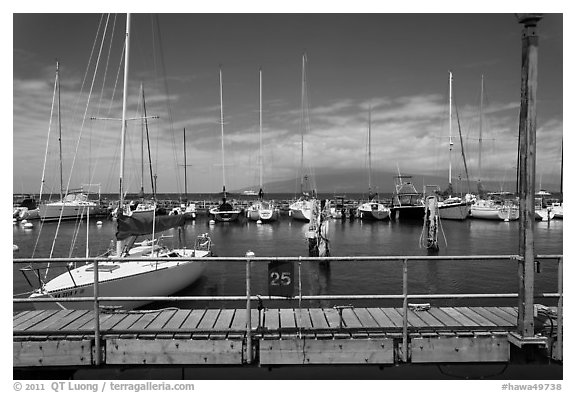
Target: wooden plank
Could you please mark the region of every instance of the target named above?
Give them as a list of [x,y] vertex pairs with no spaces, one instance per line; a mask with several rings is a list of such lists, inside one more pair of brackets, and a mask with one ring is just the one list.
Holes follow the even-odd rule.
[[203,317],[206,310],[192,310],[192,312],[187,316],[186,320],[182,323],[181,328],[186,330],[191,329],[195,329],[202,318]]
[[295,320],[298,327],[303,328],[311,328],[312,326],[309,310],[307,308],[303,308],[301,309],[295,309]]
[[504,362],[509,360],[509,343],[506,336],[460,337],[447,337],[440,336],[436,337],[430,337],[412,338],[410,343],[412,356],[411,359],[412,363],[479,362]]
[[101,322],[101,326],[100,327],[101,331],[112,329],[121,321],[126,317],[126,314],[122,313],[112,313],[110,317],[103,322]]
[[397,328],[402,328],[403,326],[403,318],[401,314],[397,312],[394,308],[381,308],[382,312],[388,317]]
[[366,308],[355,308],[353,311],[363,327],[371,328],[375,328],[379,327],[379,325]]
[[75,335],[74,332],[80,329],[87,322],[93,319],[94,319],[94,311],[92,310],[87,310],[87,312],[81,315],[81,316],[70,323],[64,328],[60,330],[68,332],[68,335]]
[[[95,318],[90,318],[86,323],[79,327],[80,330],[95,330]],[[99,319],[100,326],[100,330],[102,330],[102,324],[106,322],[106,320],[107,320],[113,316],[110,314],[105,314],[100,316],[100,321]]]
[[230,330],[230,327],[232,320],[234,317],[235,310],[233,309],[223,309],[220,313],[218,318],[214,326],[214,329],[219,331]]
[[310,315],[312,323],[313,329],[327,329],[330,327],[329,326],[324,313],[322,309],[314,308],[315,309],[310,309]]
[[25,310],[27,311],[18,312],[14,312],[13,315],[13,326],[15,326],[17,322],[20,322],[21,320],[25,320],[22,318],[26,318],[28,314],[32,312],[34,310]]
[[124,314],[121,314],[125,316],[115,325],[110,329],[114,331],[126,330],[140,318],[142,317],[142,314],[128,313]]
[[46,330],[50,329],[50,326],[56,323],[61,319],[72,313],[76,313],[72,310],[59,310],[53,314],[48,318],[47,318],[40,322],[34,325],[34,330],[42,330],[46,329]]
[[496,314],[492,312],[488,309],[484,307],[474,307],[474,311],[480,314],[487,319],[494,323],[496,326],[509,328],[515,326],[515,323],[511,323]]
[[207,309],[205,313],[197,327],[198,330],[211,330],[215,324],[217,319],[220,312],[220,309]]
[[499,308],[510,316],[514,321],[518,322],[518,309],[515,307],[499,307]]
[[178,329],[191,312],[191,310],[177,310],[170,320],[166,323],[165,328],[171,330]]
[[150,331],[155,332],[160,331],[167,323],[176,313],[177,310],[171,309],[167,309],[169,310],[164,310],[145,328]]
[[512,325],[515,326],[517,325],[517,317],[512,316],[512,315],[498,307],[485,307],[483,308],[495,315],[496,315],[507,322],[507,323]]
[[461,323],[449,315],[444,311],[438,308],[434,307],[432,307],[428,312],[432,315],[444,325],[449,328],[452,327],[458,327],[463,326],[462,323]]
[[320,340],[292,339],[288,340],[267,340],[260,343],[259,352],[260,365],[316,364],[393,364],[394,347],[393,340],[385,338],[377,339],[354,339]]
[[[56,330],[52,326],[58,323],[62,319],[67,317],[71,314],[76,314],[72,317],[76,319],[77,315],[75,311],[69,310],[59,310],[49,317],[32,326],[34,331],[38,331],[50,329],[51,330]],[[23,330],[31,330],[29,328]]]
[[339,329],[340,325],[340,319],[338,311],[333,308],[325,308],[323,309],[324,315],[325,317],[329,327],[332,329]]
[[26,320],[19,323],[15,326],[13,326],[13,330],[17,331],[21,331],[25,330],[42,321],[48,318],[58,310],[39,310],[39,311],[31,315],[31,317]]
[[421,311],[411,311],[414,313],[423,321],[425,322],[426,326],[433,328],[444,327],[445,325],[437,319],[427,310],[423,310]]
[[52,311],[50,310],[32,310],[25,312],[27,313],[16,320],[13,320],[13,328],[14,330],[17,326],[26,321],[37,316],[38,315],[46,312],[47,311]]
[[246,310],[240,309],[236,309],[235,312],[230,328],[230,330],[237,331],[246,331]]
[[137,321],[126,329],[130,330],[144,330],[159,314],[159,312],[142,312],[142,317],[137,320]]
[[349,309],[345,308],[346,309],[342,309],[342,318],[344,322],[344,326],[348,328],[359,328],[363,327],[361,323],[354,312],[353,309]]
[[454,307],[454,309],[471,319],[475,322],[480,326],[487,327],[494,327],[497,325],[492,322],[475,311],[474,309],[466,307]]
[[367,308],[368,311],[380,327],[388,329],[396,327],[396,326],[388,316],[379,308]]
[[144,364],[163,365],[192,364],[196,365],[205,364],[242,364],[242,341],[236,340],[194,340],[170,339],[166,340],[160,339],[153,340],[115,339],[109,339],[106,348],[106,364],[116,364],[129,365]]
[[275,308],[271,309],[267,308],[264,311],[264,328],[268,330],[272,330],[277,332],[280,326],[280,323],[279,310]]
[[39,341],[17,342],[13,342],[13,367],[62,366],[68,366],[91,365],[92,361],[92,351],[91,340],[80,340],[78,341]]
[[[408,314],[408,326],[411,327],[425,327],[428,325],[423,321],[411,310],[409,309],[407,310]],[[399,314],[402,319],[403,317],[403,309],[401,308],[395,308],[395,311]]]
[[287,329],[295,329],[296,327],[296,323],[294,311],[293,309],[280,309],[280,325],[282,329],[286,328]]
[[473,321],[464,315],[453,308],[451,307],[440,307],[440,310],[444,311],[447,314],[451,317],[456,320],[463,326],[469,326],[476,327],[480,326],[479,324]]

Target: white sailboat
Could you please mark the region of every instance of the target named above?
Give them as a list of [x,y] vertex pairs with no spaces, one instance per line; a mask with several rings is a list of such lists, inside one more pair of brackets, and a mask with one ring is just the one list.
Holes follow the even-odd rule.
[[[448,198],[438,202],[438,214],[441,219],[445,219],[464,220],[470,215],[470,205],[471,203],[456,196],[449,195]],[[452,192],[452,149],[454,144],[452,138],[452,83],[453,81],[452,72],[449,72],[449,158],[448,189]]]
[[168,213],[171,215],[175,215],[180,214],[189,213],[192,218],[196,218],[196,204],[188,201],[187,184],[187,167],[186,136],[186,130],[184,127],[183,132],[183,140],[184,162],[183,166],[184,168],[184,198],[185,199],[181,200],[180,206],[175,207]]
[[[149,244],[141,244],[130,252],[137,236],[152,234],[184,225],[187,219],[186,215],[170,216],[128,216],[123,214],[124,199],[123,188],[128,78],[130,23],[130,14],[128,14],[126,25],[125,60],[124,69],[124,89],[122,118],[119,204],[120,208],[116,223],[116,253],[105,262],[98,263],[98,283],[100,296],[168,296],[190,285],[200,277],[205,267],[205,262],[193,260],[177,260],[181,258],[198,258],[211,255],[211,239],[206,235],[199,236],[191,248],[183,247],[171,250],[156,245],[154,240]],[[33,299],[47,298],[60,299],[71,297],[94,297],[94,264],[90,263],[76,268],[67,267],[65,272],[46,282],[29,297]],[[48,308],[81,309],[93,307],[93,301],[89,299],[85,302],[34,302],[34,306],[41,309]],[[130,300],[112,304],[127,309],[141,306],[149,302],[142,300]],[[123,260],[127,256],[137,256],[142,258],[135,261]],[[152,261],[147,257],[163,258],[159,261]]]
[[[260,86],[259,126],[259,174],[260,192],[256,194],[260,199],[248,207],[247,211],[247,215],[250,220],[263,222],[272,222],[277,220],[279,216],[279,209],[272,202],[263,200],[264,193],[263,190],[263,151],[262,134],[263,130],[262,123],[262,69],[260,68],[259,72]],[[246,191],[244,193],[246,196]]]
[[[59,163],[60,185],[60,198],[58,201],[41,204],[38,208],[38,215],[44,221],[73,220],[85,217],[89,215],[93,217],[107,213],[106,209],[102,208],[99,203],[88,199],[88,194],[81,189],[70,190],[64,195],[62,158],[61,131],[60,90],[60,84],[59,63],[57,60],[56,67],[55,88],[54,95],[57,95],[57,108],[59,139]],[[43,172],[41,188],[44,184],[44,170]],[[42,189],[39,196],[42,197]]]
[[371,109],[369,109],[368,128],[368,190],[368,201],[360,205],[357,210],[357,216],[363,220],[383,220],[390,217],[390,209],[377,200],[377,194],[373,194],[371,182],[372,177],[371,154]]
[[234,206],[229,202],[227,200],[226,188],[225,185],[226,181],[225,170],[224,137],[224,128],[223,105],[222,70],[220,66],[219,72],[220,90],[220,113],[221,135],[222,172],[223,184],[223,193],[222,202],[220,205],[209,210],[209,216],[217,221],[224,222],[229,222],[238,221],[242,213],[242,209]]
[[498,193],[492,193],[488,199],[482,198],[483,190],[481,181],[482,161],[482,131],[483,109],[484,87],[484,79],[482,75],[481,83],[480,106],[480,115],[479,119],[480,123],[479,136],[478,177],[478,189],[479,197],[470,207],[470,218],[505,221],[519,220],[519,209],[516,203],[513,201],[511,193],[502,192]]
[[294,220],[309,222],[312,218],[313,207],[316,202],[315,190],[312,190],[312,195],[304,191],[304,183],[310,181],[309,176],[304,174],[304,133],[309,131],[308,105],[306,73],[306,69],[307,57],[305,52],[302,57],[302,80],[301,115],[301,162],[300,175],[301,185],[300,189],[301,195],[296,201],[289,206],[289,214]]

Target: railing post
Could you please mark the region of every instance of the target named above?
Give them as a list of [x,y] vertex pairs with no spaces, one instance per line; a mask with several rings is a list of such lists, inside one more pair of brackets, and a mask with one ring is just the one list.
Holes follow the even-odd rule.
[[99,314],[100,311],[99,306],[99,302],[98,298],[99,294],[98,260],[96,259],[93,264],[94,268],[94,302],[95,324],[95,363],[98,367],[101,363],[100,333]]
[[557,311],[557,327],[556,360],[563,361],[563,257],[560,257],[558,263],[558,289],[559,297]]
[[246,328],[246,360],[247,364],[252,364],[252,346],[251,327],[252,323],[251,318],[251,297],[250,284],[251,266],[250,258],[255,256],[254,252],[250,251],[246,251],[246,319],[247,323]]
[[402,362],[408,362],[408,314],[407,316],[408,308],[408,272],[407,259],[403,259],[403,325],[402,348]]

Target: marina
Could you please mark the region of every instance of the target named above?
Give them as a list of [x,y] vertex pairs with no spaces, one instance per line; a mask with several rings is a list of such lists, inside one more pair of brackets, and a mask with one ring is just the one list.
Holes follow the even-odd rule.
[[[486,111],[483,67],[472,67],[481,74],[480,115],[472,114],[472,88],[455,86],[450,65],[447,101],[443,95],[447,63],[435,69],[403,74],[418,94],[387,77],[384,89],[372,80],[370,60],[346,86],[332,83],[328,70],[345,71],[315,44],[315,51],[299,50],[300,67],[292,47],[287,55],[270,47],[272,63],[239,72],[256,48],[240,50],[209,69],[178,49],[178,62],[162,45],[176,51],[175,26],[190,28],[189,15],[161,15],[168,20],[168,41],[161,40],[159,15],[102,13],[72,117],[70,88],[79,86],[79,59],[57,60],[51,100],[43,90],[41,107],[51,104],[50,117],[34,118],[33,137],[20,128],[24,121],[19,111],[14,122],[15,148],[22,143],[21,133],[35,144],[29,151],[40,156],[40,123],[48,126],[42,166],[37,156],[28,163],[15,154],[22,192],[13,196],[13,379],[83,379],[128,378],[207,377],[214,368],[230,378],[291,379],[343,379],[361,369],[365,379],[447,379],[446,368],[455,368],[460,379],[564,379],[564,255],[562,120],[544,98],[545,155],[536,160],[537,27],[543,14],[515,14],[516,34],[521,43],[520,85],[503,93],[503,78],[496,75],[498,96],[520,91],[520,117],[508,115],[517,105],[510,96]],[[458,82],[476,80],[457,58]],[[460,113],[454,97],[455,90],[464,92],[465,101],[466,114]],[[164,60],[183,69],[169,75]],[[20,100],[21,86],[15,73],[15,101]],[[266,16],[279,27],[284,23],[279,14]],[[502,36],[512,36],[512,29],[502,21]],[[511,43],[498,42],[505,57]],[[367,127],[366,154],[362,154],[362,139]],[[507,181],[509,166],[516,172],[515,180]],[[540,192],[535,192],[536,170],[540,175]],[[180,169],[184,171],[184,194],[180,189]],[[363,91],[354,89],[359,82],[370,88]],[[360,15],[358,22],[378,15]],[[82,17],[96,23],[95,14]]]

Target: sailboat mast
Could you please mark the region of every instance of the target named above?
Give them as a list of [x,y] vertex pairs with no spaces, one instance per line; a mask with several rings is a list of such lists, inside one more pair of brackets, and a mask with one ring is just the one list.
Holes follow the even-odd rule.
[[371,184],[372,171],[371,160],[371,104],[369,108],[368,119],[368,161],[369,169],[368,176],[369,198],[371,197],[371,191],[372,193]]
[[[130,13],[127,13],[126,23],[125,44],[124,74],[123,93],[123,103],[121,125],[122,123],[121,132],[121,149],[119,183],[119,199],[118,214],[122,214],[122,210],[124,206],[123,180],[124,174],[125,149],[126,129],[127,125],[126,114],[128,87],[129,54]],[[120,256],[122,251],[122,242],[117,240],[117,255]]]
[[183,136],[184,156],[184,178],[185,198],[186,203],[187,201],[187,166],[186,147],[186,131],[184,127],[183,132]]
[[221,134],[221,143],[222,165],[223,187],[223,197],[226,198],[225,179],[225,169],[224,146],[224,129],[223,106],[223,90],[222,83],[223,85],[222,76],[222,67],[220,66],[219,70],[220,92],[220,112]]
[[448,187],[451,193],[452,179],[452,150],[453,146],[452,133],[452,80],[453,82],[452,72],[449,72],[449,176]]
[[[143,113],[144,115],[143,119],[145,128],[147,147],[149,167],[150,178],[151,184],[152,198],[155,202],[156,198],[156,187],[153,174],[150,147],[149,133],[148,126],[148,119],[146,105],[144,89],[142,86]],[[143,186],[142,188],[142,195],[143,193]],[[142,179],[144,177],[142,173]]]
[[59,133],[58,139],[59,145],[59,164],[60,186],[60,200],[63,200],[63,175],[62,152],[62,143],[61,120],[61,109],[60,88],[59,65],[58,60],[56,65],[57,97],[58,97],[57,102],[58,125]]
[[260,166],[259,168],[259,172],[260,190],[263,186],[263,165],[262,134],[262,95],[262,69],[260,66],[259,73],[259,130],[259,162]]
[[304,184],[303,186],[304,180],[304,131],[305,123],[304,125],[305,119],[305,105],[306,93],[305,70],[306,54],[304,53],[302,57],[302,76],[301,99],[301,112],[302,110],[301,117],[301,164],[300,168],[301,174],[300,172],[301,187],[300,192],[302,195]]
[[481,84],[480,107],[479,130],[479,140],[478,171],[478,183],[482,182],[481,181],[482,163],[482,158],[481,154],[482,150],[482,135],[483,117],[484,83],[484,77],[482,74],[481,79]]
[[[144,198],[144,189],[143,185],[144,171],[144,130],[145,114],[142,119],[141,130],[141,181],[140,198]],[[142,99],[144,104],[144,97],[143,84],[141,83],[140,87]]]

